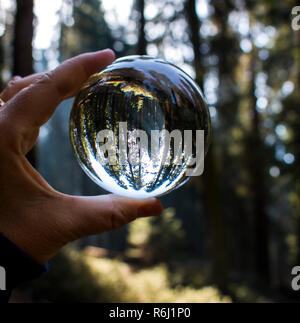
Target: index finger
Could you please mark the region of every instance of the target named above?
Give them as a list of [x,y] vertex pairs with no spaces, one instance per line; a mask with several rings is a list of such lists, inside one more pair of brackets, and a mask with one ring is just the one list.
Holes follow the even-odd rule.
[[8,118],[12,117],[14,123],[20,127],[31,128],[39,127],[45,123],[51,116],[54,112],[58,104],[63,100],[74,95],[80,88],[83,82],[92,74],[102,69],[114,60],[114,52],[109,49],[92,53],[82,54],[64,62],[54,70],[48,73],[43,74],[41,77],[28,87],[24,89],[7,103],[6,108],[6,115]]

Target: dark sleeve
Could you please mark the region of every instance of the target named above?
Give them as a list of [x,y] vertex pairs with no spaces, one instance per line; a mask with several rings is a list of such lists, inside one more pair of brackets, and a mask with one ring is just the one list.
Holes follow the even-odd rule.
[[41,265],[37,263],[28,256],[23,252],[15,245],[1,234],[0,235],[0,302],[8,302],[11,292],[13,289],[22,283],[36,278],[40,276],[48,270],[48,265]]

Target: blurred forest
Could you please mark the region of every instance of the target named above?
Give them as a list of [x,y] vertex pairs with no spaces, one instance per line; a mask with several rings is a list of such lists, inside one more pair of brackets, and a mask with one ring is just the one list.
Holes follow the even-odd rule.
[[[128,0],[124,1],[104,0],[0,0],[0,86],[4,86],[13,75],[26,75],[51,69],[64,60],[82,52],[110,48],[115,50],[117,57],[133,54],[145,54],[162,57],[179,66],[194,78],[203,90],[212,118],[213,138],[205,163],[204,175],[190,180],[187,184],[161,199],[166,209],[160,218],[139,220],[122,229],[77,241],[69,246],[53,259],[50,272],[41,279],[22,288],[17,292],[15,298],[51,302],[91,301],[96,302],[263,302],[300,301],[300,293],[291,289],[291,268],[300,264],[300,115],[300,31],[293,30],[291,11],[298,1],[254,0]],[[96,195],[105,193],[82,172],[72,152],[68,134],[68,122],[72,100],[67,100],[60,105],[51,120],[41,128],[38,144],[27,157],[55,189],[70,194]],[[54,5],[53,18],[45,5],[50,2]]]

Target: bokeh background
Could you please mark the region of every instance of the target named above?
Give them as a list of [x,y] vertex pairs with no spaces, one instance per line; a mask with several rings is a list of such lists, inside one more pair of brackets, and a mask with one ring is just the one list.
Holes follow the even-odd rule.
[[[213,129],[212,143],[206,159],[204,175],[190,180],[186,185],[162,198],[165,210],[160,218],[139,220],[121,229],[77,241],[66,248],[53,259],[49,273],[42,278],[21,288],[14,293],[13,301],[57,302],[262,302],[300,301],[300,294],[291,289],[291,270],[294,265],[300,265],[300,118],[299,110],[300,94],[300,31],[293,30],[291,11],[298,1],[254,0],[66,0],[0,0],[0,67],[2,88],[13,75],[25,75],[54,68],[62,61],[77,54],[109,47],[115,50],[117,57],[133,54],[147,54],[164,58],[179,66],[194,78],[203,89],[211,114]],[[50,121],[41,128],[38,144],[28,157],[54,188],[69,194],[97,195],[106,193],[89,180],[79,167],[71,148],[68,135],[68,122],[72,99],[61,104]]]

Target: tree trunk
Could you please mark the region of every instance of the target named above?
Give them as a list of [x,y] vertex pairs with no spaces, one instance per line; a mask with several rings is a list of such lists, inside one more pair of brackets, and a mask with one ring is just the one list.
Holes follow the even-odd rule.
[[17,0],[17,6],[15,19],[14,38],[14,54],[13,75],[19,75],[23,77],[33,73],[32,43],[33,37],[33,0]]
[[[29,75],[33,73],[32,41],[33,39],[33,21],[34,17],[33,10],[33,0],[16,0],[16,10],[14,32],[14,39],[13,46],[14,50],[13,59],[13,75],[18,75],[23,77]],[[29,162],[34,166],[36,166],[36,150],[34,147],[27,155]]]
[[260,131],[260,117],[256,107],[255,85],[256,55],[254,50],[251,59],[251,79],[249,99],[251,118],[251,130],[248,154],[247,158],[249,159],[249,173],[250,177],[253,202],[254,238],[254,257],[256,270],[259,277],[261,279],[266,283],[270,283],[269,252],[269,225],[266,207],[266,193],[264,179],[264,172],[265,168],[263,148]]
[[147,43],[145,35],[145,15],[144,17],[145,1],[143,0],[137,0],[137,9],[139,14],[138,29],[138,35],[137,54],[140,55],[146,55],[146,49]]
[[194,0],[186,0],[185,7],[185,13],[187,21],[189,28],[189,35],[190,41],[192,45],[194,54],[194,67],[196,75],[196,81],[201,88],[203,88],[203,75],[204,70],[202,65],[200,49],[200,38],[199,34],[200,26],[200,22],[196,13],[196,1]]
[[[222,216],[221,212],[221,203],[219,194],[218,179],[218,171],[215,162],[215,157],[214,146],[212,144],[205,160],[205,170],[204,174],[201,178],[201,181],[204,181],[204,204],[205,214],[209,228],[208,229],[210,237],[210,250],[212,261],[212,276],[218,287],[227,292],[228,273],[227,268],[227,257],[225,245],[225,236]],[[201,88],[203,85],[203,69],[200,50],[200,38],[199,34],[200,26],[200,22],[197,16],[196,9],[196,0],[186,0],[185,5],[185,12],[189,28],[189,36],[194,52],[194,67],[196,74],[196,81]]]
[[[4,66],[4,51],[3,40],[1,36],[0,39],[0,70],[2,73]],[[3,84],[2,75],[0,75],[0,91],[4,90],[3,89]]]
[[[295,61],[297,70],[296,79],[295,90],[294,92],[296,96],[296,102],[300,102],[300,32],[298,31],[294,31],[294,43],[295,49],[294,47],[295,55]],[[300,203],[299,201],[296,207],[295,218],[296,240],[297,238],[296,254],[295,265],[299,265],[300,263]],[[297,180],[295,187],[295,191],[297,196],[300,197],[300,189],[299,176],[300,172],[298,167],[298,169],[295,173],[295,178],[298,178],[298,182]]]

